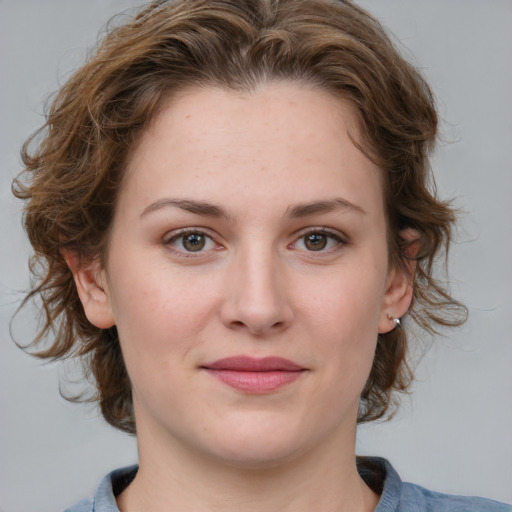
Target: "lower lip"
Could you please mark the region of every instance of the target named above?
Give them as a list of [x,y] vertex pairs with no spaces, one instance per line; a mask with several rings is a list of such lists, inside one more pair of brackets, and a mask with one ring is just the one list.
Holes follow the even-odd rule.
[[210,374],[224,383],[236,389],[247,393],[258,394],[270,393],[284,387],[298,379],[303,374],[303,370],[295,371],[264,371],[260,372],[256,371],[220,370],[207,369]]

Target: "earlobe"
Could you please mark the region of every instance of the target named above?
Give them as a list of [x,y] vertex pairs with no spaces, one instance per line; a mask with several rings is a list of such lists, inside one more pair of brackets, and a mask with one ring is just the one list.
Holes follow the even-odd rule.
[[385,295],[383,299],[380,315],[378,329],[380,334],[386,333],[401,325],[400,320],[408,311],[412,302],[414,289],[413,288],[414,276],[416,269],[416,263],[415,258],[418,248],[419,233],[415,230],[411,229],[407,229],[400,233],[401,237],[408,243],[406,253],[407,259],[400,268],[391,269],[388,278]]
[[76,253],[66,252],[64,257],[73,275],[78,294],[84,309],[86,315],[89,321],[98,328],[105,329],[109,328],[115,325],[115,320],[112,310],[105,272],[100,263],[98,258],[85,262],[80,261]]
[[393,269],[390,273],[384,298],[382,304],[379,321],[378,329],[379,333],[385,333],[390,331],[400,325],[396,320],[400,320],[407,312],[412,302],[413,292],[412,284],[409,276],[409,272],[401,269]]

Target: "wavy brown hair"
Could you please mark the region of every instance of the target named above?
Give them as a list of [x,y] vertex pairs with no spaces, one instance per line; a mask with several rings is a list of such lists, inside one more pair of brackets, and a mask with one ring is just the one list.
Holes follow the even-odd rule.
[[[253,91],[259,84],[275,81],[298,81],[326,91],[349,102],[359,115],[361,139],[357,146],[383,170],[391,266],[406,265],[411,253],[399,233],[411,227],[419,234],[413,283],[414,297],[410,317],[428,331],[436,331],[436,327],[461,324],[466,311],[433,276],[434,261],[448,249],[455,214],[448,204],[436,199],[428,159],[437,137],[438,119],[431,90],[418,71],[401,56],[378,21],[350,1],[332,0],[181,0],[152,2],[127,23],[110,30],[88,62],[74,74],[56,94],[47,113],[46,123],[22,146],[24,169],[12,186],[16,196],[26,201],[23,222],[34,250],[30,266],[36,281],[25,301],[38,297],[44,314],[41,329],[30,347],[38,357],[56,359],[80,355],[96,384],[96,398],[107,422],[122,430],[135,433],[130,382],[124,364],[116,328],[102,330],[88,323],[63,253],[70,250],[84,261],[105,255],[113,214],[127,160],[147,125],[176,93],[191,86],[211,86],[240,91]],[[397,329],[379,336],[373,367],[361,398],[359,421],[375,420],[394,410],[394,391],[405,391],[413,378],[408,362],[406,329]]]

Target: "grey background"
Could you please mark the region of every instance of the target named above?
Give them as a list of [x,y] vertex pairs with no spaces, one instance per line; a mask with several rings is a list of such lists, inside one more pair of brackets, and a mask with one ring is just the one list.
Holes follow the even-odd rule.
[[[433,347],[418,365],[417,380],[397,417],[391,423],[361,427],[357,451],[389,457],[404,478],[444,492],[482,495],[512,503],[512,187],[512,2],[508,0],[365,0],[361,3],[378,16],[400,38],[403,50],[424,70],[439,100],[445,140],[433,161],[441,197],[456,197],[456,204],[466,211],[450,261],[451,288],[470,308],[470,320],[464,327],[433,343]],[[92,406],[67,404],[58,394],[59,381],[65,373],[60,364],[43,364],[18,350],[10,339],[9,322],[28,283],[26,260],[30,251],[20,225],[20,206],[10,195],[10,182],[20,169],[19,148],[26,137],[42,123],[43,101],[83,59],[110,15],[140,3],[130,0],[0,0],[0,227],[1,231],[0,290],[0,512],[55,512],[92,493],[101,476],[113,468],[136,461],[135,440],[106,426]],[[34,330],[34,313],[27,309],[13,324],[17,339],[27,341]]]

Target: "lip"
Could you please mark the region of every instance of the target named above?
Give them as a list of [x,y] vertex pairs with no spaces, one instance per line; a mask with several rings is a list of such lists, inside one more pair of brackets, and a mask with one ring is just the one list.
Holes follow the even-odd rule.
[[218,360],[201,366],[201,368],[217,379],[233,388],[246,393],[255,394],[263,394],[272,392],[290,384],[302,376],[307,369],[287,359],[279,357],[271,357],[257,358],[246,356],[235,356]]

